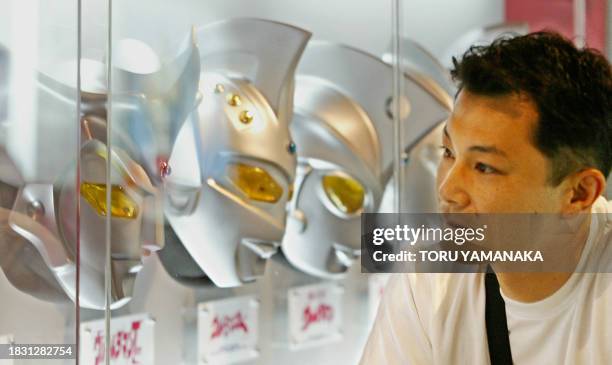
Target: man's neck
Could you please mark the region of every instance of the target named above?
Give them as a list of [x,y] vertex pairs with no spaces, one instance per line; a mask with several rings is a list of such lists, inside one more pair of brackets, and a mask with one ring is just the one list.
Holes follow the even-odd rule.
[[575,259],[572,263],[574,267],[568,267],[568,270],[564,272],[504,272],[501,270],[496,273],[501,289],[505,295],[511,299],[521,302],[529,303],[542,300],[552,295],[564,285],[572,275],[579,261],[588,238],[591,221],[590,215],[581,226],[575,238],[573,247],[551,247],[551,249],[558,250],[563,250],[568,254],[574,252]]
[[521,302],[529,303],[542,300],[552,295],[566,283],[572,274],[570,273],[539,273],[496,273],[497,277],[504,294],[511,299]]

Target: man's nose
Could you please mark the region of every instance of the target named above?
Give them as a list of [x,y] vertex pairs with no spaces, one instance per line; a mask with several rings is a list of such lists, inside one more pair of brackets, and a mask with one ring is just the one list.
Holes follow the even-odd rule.
[[465,174],[462,167],[456,164],[447,171],[445,175],[440,177],[442,181],[439,186],[438,193],[440,201],[441,209],[444,212],[463,212],[470,204],[470,198],[465,188],[467,183]]

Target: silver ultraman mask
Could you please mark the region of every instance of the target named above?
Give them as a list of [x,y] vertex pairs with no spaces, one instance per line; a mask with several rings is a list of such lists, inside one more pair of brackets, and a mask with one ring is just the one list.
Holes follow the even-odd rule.
[[[189,121],[180,131],[169,162],[173,172],[167,180],[166,216],[175,235],[195,262],[214,284],[221,287],[231,287],[250,281],[263,274],[266,260],[276,252],[285,227],[286,207],[295,173],[296,159],[294,146],[289,133],[289,123],[292,112],[293,82],[295,68],[310,34],[294,27],[273,22],[253,19],[233,19],[202,27],[197,30],[203,72],[200,79],[201,102]],[[175,265],[165,261],[164,266],[171,270]],[[159,255],[164,260],[171,260],[170,255],[164,257],[163,250]],[[176,271],[172,276],[181,276]]]
[[[127,302],[132,295],[134,281],[142,266],[141,257],[144,251],[158,251],[164,243],[160,238],[163,227],[163,223],[159,214],[161,210],[159,192],[155,189],[146,175],[143,168],[132,160],[122,151],[113,149],[109,159],[106,145],[98,140],[93,139],[85,141],[82,145],[80,153],[81,162],[79,191],[80,213],[80,265],[82,282],[80,290],[81,302],[85,298],[93,303],[86,303],[89,308],[102,309],[103,298],[97,297],[103,292],[103,283],[99,279],[106,260],[106,248],[104,242],[107,216],[106,197],[107,190],[111,189],[110,225],[112,297],[113,301],[110,308],[116,308]],[[72,184],[63,184],[59,196],[58,217],[64,240],[68,247],[76,247],[75,219],[77,215],[74,202],[77,193]],[[106,164],[110,158],[111,177],[110,184],[106,184]]]
[[[81,205],[80,224],[80,305],[85,308],[103,309],[105,301],[104,281],[105,239],[104,231],[105,227],[105,197],[106,146],[103,142],[93,139],[84,143],[80,150],[75,147],[75,119],[71,123],[55,124],[54,128],[63,129],[64,136],[55,135],[47,140],[35,142],[37,136],[23,136],[27,142],[36,143],[41,148],[31,159],[25,159],[9,146],[4,157],[8,163],[16,163],[12,174],[2,178],[6,188],[11,187],[15,189],[14,199],[3,202],[3,209],[7,214],[6,225],[2,226],[4,234],[14,238],[2,242],[2,253],[10,253],[12,260],[3,262],[3,269],[8,278],[18,288],[41,299],[60,299],[60,293],[76,302],[77,199]],[[125,233],[120,238],[114,237],[112,251],[125,259],[113,269],[113,308],[120,306],[129,299],[134,278],[140,267],[141,236],[146,230],[141,211],[152,194],[140,194],[126,184],[118,194],[131,203],[134,212],[129,213],[130,219],[112,218],[112,230]],[[63,103],[57,94],[42,92],[38,93],[41,109],[50,115],[61,115],[60,109],[64,109],[64,115],[70,115],[72,106]],[[125,169],[128,164],[113,154],[111,165],[115,176],[129,176]],[[90,119],[84,122],[90,132],[97,134],[106,127],[97,120]],[[51,174],[49,169],[43,174],[35,167],[45,159],[54,163],[55,173]],[[81,161],[81,182],[77,182],[74,157],[79,152]],[[50,143],[56,144],[57,152],[43,156],[39,151],[50,150]],[[17,138],[17,133],[10,126],[7,138]],[[41,91],[54,89],[41,80]],[[46,282],[45,285],[31,286],[36,281]],[[37,174],[28,176],[28,170]],[[56,158],[61,153],[64,159]]]
[[[305,52],[297,72],[295,100],[295,115],[291,130],[297,145],[299,164],[293,198],[289,206],[289,217],[282,245],[283,253],[294,266],[312,275],[330,278],[341,277],[360,255],[360,212],[377,212],[384,185],[391,175],[393,126],[389,110],[393,80],[392,68],[376,57],[349,47],[322,42],[311,42]],[[406,75],[406,94],[402,100],[408,107],[407,115],[402,116],[406,123],[404,142],[410,146],[447,117],[448,110],[444,105],[449,101],[440,97],[441,93],[433,93],[418,82],[430,82],[426,78],[418,81]]]
[[375,212],[382,195],[380,145],[377,133],[366,111],[344,94],[330,85],[308,77],[297,77],[295,114],[291,127],[292,135],[298,147],[298,167],[294,195],[290,205],[290,214],[282,246],[284,254],[293,265],[312,275],[326,277],[343,274],[359,255],[360,231],[360,213],[365,212]]
[[[110,153],[107,147],[105,111],[106,91],[102,85],[105,65],[92,60],[82,60],[81,145],[77,148],[77,118],[65,118],[74,114],[77,92],[70,80],[76,78],[67,70],[77,70],[75,66],[58,67],[60,80],[39,73],[37,95],[39,115],[31,121],[19,121],[30,125],[28,129],[10,121],[6,126],[7,142],[2,161],[14,168],[2,172],[3,190],[13,191],[13,199],[2,199],[7,224],[1,227],[12,240],[2,240],[0,249],[16,260],[2,262],[3,269],[15,286],[39,298],[48,299],[69,298],[76,301],[76,253],[78,228],[80,247],[80,305],[85,308],[103,309],[105,305],[104,278],[105,259],[106,191],[111,188],[111,238],[112,301],[110,305],[113,309],[125,304],[131,296],[134,280],[141,267],[141,255],[144,251],[156,251],[163,245],[163,222],[158,191],[152,184],[145,168],[125,152],[136,150],[132,136],[117,128]],[[119,96],[113,108],[118,117],[112,123],[144,122],[151,108],[146,102],[148,93],[137,93],[132,90]],[[75,155],[80,157],[80,174],[77,182]],[[110,167],[110,186],[106,184],[107,162]],[[77,229],[77,199],[80,206],[79,225]],[[46,284],[32,285],[37,280]],[[148,75],[156,79],[160,75]]]

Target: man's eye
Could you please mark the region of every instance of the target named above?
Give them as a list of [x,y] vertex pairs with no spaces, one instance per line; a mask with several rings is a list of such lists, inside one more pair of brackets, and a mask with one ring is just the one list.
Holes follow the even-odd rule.
[[478,162],[480,163],[476,163],[475,169],[480,172],[486,174],[494,174],[499,173],[499,170],[496,169],[486,164],[482,163]]
[[445,146],[440,146],[440,147],[443,151],[443,158],[454,158],[453,154],[451,150]]

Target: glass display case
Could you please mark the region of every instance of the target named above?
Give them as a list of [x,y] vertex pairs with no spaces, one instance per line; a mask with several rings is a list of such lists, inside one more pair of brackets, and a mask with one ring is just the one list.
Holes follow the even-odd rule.
[[[172,3],[160,0],[57,2],[0,0],[5,10],[0,18],[0,266],[0,344],[69,344],[75,355],[45,362],[63,364],[357,364],[388,275],[363,273],[360,264],[361,212],[436,212],[435,176],[443,123],[452,109],[456,88],[450,77],[452,58],[474,43],[489,41],[506,32],[525,33],[540,25],[532,18],[521,18],[521,1],[472,1],[463,5],[444,0],[434,2],[320,0],[304,2],[186,0]],[[38,364],[37,359],[1,360],[0,364]],[[575,16],[562,11],[553,17]]]
[[[354,4],[344,1],[305,3],[186,2],[175,7],[160,1],[153,4],[135,2],[115,5],[112,16],[113,65],[112,92],[117,97],[125,91],[139,92],[159,102],[150,113],[159,120],[141,119],[142,126],[123,118],[119,109],[111,111],[112,147],[125,149],[129,158],[141,165],[159,197],[157,209],[162,212],[157,253],[144,257],[142,270],[136,275],[133,300],[111,313],[111,336],[126,328],[120,318],[149,318],[154,339],[150,344],[156,362],[200,364],[211,363],[357,363],[368,330],[368,277],[359,273],[360,212],[378,210],[392,163],[393,119],[388,106],[393,96],[393,67],[379,58],[392,37],[390,4]],[[139,60],[136,75],[123,73],[131,59],[142,58],[130,43],[147,47],[158,68],[148,73]],[[167,71],[175,77],[155,85],[142,80]],[[196,65],[178,61],[192,51],[197,57]],[[140,24],[151,21],[162,23],[164,28],[144,29]],[[120,131],[133,146],[125,147]],[[360,25],[367,22],[370,32],[364,33]]]

